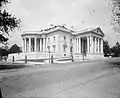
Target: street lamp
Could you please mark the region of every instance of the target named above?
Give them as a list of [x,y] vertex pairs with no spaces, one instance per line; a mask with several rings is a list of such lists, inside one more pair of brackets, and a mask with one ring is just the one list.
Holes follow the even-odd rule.
[[84,60],[84,51],[83,53],[83,62]]
[[50,62],[50,49],[49,51],[49,64]]
[[74,62],[73,53],[73,49],[72,51],[73,47],[71,45],[70,49],[71,47],[70,51],[71,49],[71,56],[72,62]]
[[25,55],[25,63],[27,63],[27,55]]

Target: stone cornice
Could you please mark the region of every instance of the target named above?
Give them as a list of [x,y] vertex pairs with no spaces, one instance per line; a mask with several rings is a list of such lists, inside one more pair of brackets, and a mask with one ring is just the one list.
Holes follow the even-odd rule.
[[64,26],[63,26],[57,25],[59,26],[54,26],[54,27],[42,30],[38,31],[26,31],[21,34],[21,36],[30,35],[41,35],[39,36],[46,35],[52,33],[56,31],[62,31],[68,33],[69,33],[74,36],[81,35],[89,33],[93,33],[99,35],[103,37],[105,36],[101,29],[100,28],[100,27],[93,29],[87,29],[83,31],[74,31],[69,29]]

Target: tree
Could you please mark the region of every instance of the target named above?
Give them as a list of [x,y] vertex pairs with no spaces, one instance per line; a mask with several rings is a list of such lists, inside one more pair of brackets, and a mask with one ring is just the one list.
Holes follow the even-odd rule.
[[8,50],[1,48],[0,49],[0,60],[4,59],[3,58],[4,56],[6,58],[4,58],[6,60],[8,56],[9,52]]
[[112,13],[113,19],[112,23],[114,27],[114,31],[115,30],[120,33],[120,0],[111,0],[112,2]]
[[108,41],[103,41],[103,44],[104,56],[109,56],[110,52],[110,47]]
[[5,39],[4,41],[4,36],[3,35],[7,34],[8,36],[9,34],[9,32],[15,30],[15,28],[19,28],[20,26],[20,19],[17,19],[16,17],[9,13],[4,9],[2,9],[2,6],[5,4],[9,3],[8,0],[0,0],[0,32],[2,32],[0,35],[1,36],[3,37],[1,38],[0,36],[0,41],[4,42],[8,41]]
[[111,49],[111,53],[115,54],[114,55],[114,57],[119,57],[120,55],[120,43],[118,42],[116,42],[115,47],[114,45]]
[[14,44],[14,46],[13,44],[9,50],[10,55],[12,53],[18,53],[22,52],[20,47],[18,45]]

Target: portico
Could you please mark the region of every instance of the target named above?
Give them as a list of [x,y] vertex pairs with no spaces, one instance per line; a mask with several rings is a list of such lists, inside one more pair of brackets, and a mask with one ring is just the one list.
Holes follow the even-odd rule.
[[23,51],[24,53],[29,52],[45,52],[46,50],[45,46],[46,47],[45,45],[47,44],[45,44],[46,40],[45,38],[35,37],[27,37],[23,38]]
[[103,54],[103,39],[95,36],[87,36],[85,37],[80,37],[75,39],[76,41],[76,46],[75,53],[77,53],[84,54],[82,53],[87,54],[93,53],[96,54]]

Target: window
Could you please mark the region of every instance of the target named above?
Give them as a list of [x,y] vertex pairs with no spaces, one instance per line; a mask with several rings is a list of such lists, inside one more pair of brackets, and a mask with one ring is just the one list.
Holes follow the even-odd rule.
[[70,39],[70,42],[72,42],[72,39]]
[[53,50],[55,53],[56,49],[56,45],[53,45]]
[[66,45],[64,43],[63,48],[63,52],[66,52]]
[[53,40],[55,41],[55,36],[53,36]]
[[50,38],[48,38],[48,42],[50,42]]
[[64,36],[64,42],[66,40],[66,36]]
[[70,46],[70,51],[72,54],[73,50],[73,46]]
[[49,52],[50,50],[50,46],[47,46],[48,50]]
[[63,51],[66,52],[66,48],[64,47],[63,46]]

